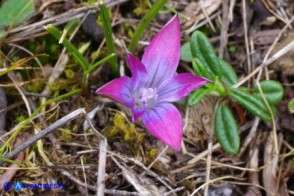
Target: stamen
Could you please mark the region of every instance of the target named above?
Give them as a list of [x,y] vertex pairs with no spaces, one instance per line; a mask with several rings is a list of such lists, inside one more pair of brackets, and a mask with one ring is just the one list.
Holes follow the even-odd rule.
[[141,88],[139,92],[140,93],[139,100],[141,102],[146,102],[150,99],[155,98],[155,100],[158,96],[156,90],[157,89],[149,88]]

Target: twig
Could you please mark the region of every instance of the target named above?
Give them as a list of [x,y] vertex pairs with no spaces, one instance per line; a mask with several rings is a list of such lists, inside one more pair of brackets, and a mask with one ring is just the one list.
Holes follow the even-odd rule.
[[[5,42],[13,42],[25,39],[27,39],[32,36],[36,36],[36,34],[44,31],[43,25],[44,26],[50,24],[52,24],[56,26],[59,25],[66,23],[74,19],[81,18],[88,12],[95,13],[98,11],[98,3],[95,3],[90,6],[86,6],[75,9],[72,9],[67,12],[35,23],[25,26],[20,26],[13,29],[8,33],[10,34],[14,34],[10,37],[5,38]],[[105,1],[106,6],[108,7],[112,7],[118,4],[129,1],[130,0],[107,0],[109,1]]]
[[168,196],[182,190],[185,190],[185,187],[181,186],[183,187],[179,187],[175,189],[168,192],[162,194],[162,196]]
[[122,159],[122,156],[118,156],[118,155],[114,153],[109,151],[109,153],[110,153],[119,158],[123,160],[123,161],[127,161],[127,160],[132,162],[144,169],[147,173],[148,174],[154,177],[164,185],[170,190],[173,190],[171,186],[166,183],[162,178],[162,177],[157,174],[151,170],[147,168],[144,164],[137,160],[132,158],[124,157]]
[[[194,158],[189,161],[188,160],[188,165],[194,164],[200,160],[205,156],[207,156],[208,152],[208,150],[206,150],[202,152],[196,156],[194,154]],[[218,143],[214,145],[213,145],[211,150],[213,151],[219,148],[220,148],[220,144]]]
[[278,146],[277,131],[276,124],[273,112],[263,92],[263,90],[262,90],[259,82],[257,82],[256,85],[257,86],[260,93],[260,96],[261,94],[263,100],[266,105],[267,109],[268,109],[271,116],[273,129],[274,139],[274,141],[276,153],[278,153],[279,148]]
[[[12,81],[14,83],[15,87],[19,92],[24,102],[27,109],[29,115],[31,115],[32,114],[31,107],[27,98],[24,94],[24,93],[21,87],[18,83],[14,76],[15,75],[11,73],[13,72],[9,72],[8,75],[8,76]],[[4,64],[6,64],[5,61]]]
[[242,13],[243,19],[244,31],[245,45],[247,57],[248,68],[248,72],[251,72],[251,67],[252,69],[251,62],[250,53],[248,37],[247,19],[246,2],[246,0],[242,0]]
[[276,17],[283,22],[286,23],[285,19],[284,19],[272,10],[268,4],[265,0],[262,0],[263,3],[269,12],[270,12]]
[[[268,50],[263,60],[264,63],[268,58],[268,57],[274,48],[274,47],[280,39],[282,35],[286,30],[286,29],[291,27],[291,24],[294,20],[294,15],[288,23],[286,23],[286,24],[283,28],[279,33],[277,37],[276,37],[274,41]],[[262,68],[259,72],[256,80],[259,81],[261,77],[262,73]]]
[[[19,85],[19,91],[23,93],[27,100],[32,110],[34,111],[38,108],[37,107],[35,103],[32,99],[33,98],[27,97],[25,96],[27,93],[28,95],[28,93],[25,88],[21,85]],[[19,84],[20,84],[20,82],[16,76],[14,72],[9,72],[8,75],[11,79],[12,80],[13,80]],[[38,118],[41,123],[43,127],[47,127],[48,125],[44,119],[43,119],[41,115],[39,116],[38,117]],[[55,143],[56,139],[54,135],[50,134],[49,137],[50,141],[53,143]]]
[[[86,185],[87,183],[87,179],[84,166],[83,160],[83,156],[80,157],[82,168],[83,174],[85,182]],[[87,196],[88,196],[88,190],[86,186],[86,191],[85,191]]]
[[242,157],[241,156],[246,149],[247,147],[250,143],[255,134],[260,121],[261,120],[257,117],[256,117],[252,126],[249,133],[246,138],[238,154],[238,157]]
[[279,193],[281,188],[282,188],[281,184],[278,183],[279,179],[277,175],[277,172],[279,168],[278,164],[279,160],[279,151],[281,148],[283,138],[283,134],[279,134],[278,143],[278,153],[275,149],[274,138],[275,137],[273,133],[269,133],[264,149],[264,163],[266,163],[265,167],[263,170],[262,176],[267,195],[282,195],[280,194]]
[[[74,119],[81,114],[86,114],[86,112],[84,108],[81,108],[74,111],[69,114],[58,120],[54,123],[49,126],[39,133],[40,134],[35,135],[17,147],[8,155],[3,158],[10,159],[11,159],[17,155],[28,147],[35,143],[37,141],[43,138],[50,133],[64,124]],[[0,161],[0,167],[3,163],[3,161]]]
[[212,22],[205,9],[203,6],[204,2],[204,0],[200,0],[200,6],[201,10],[206,18],[210,26],[214,32],[216,31],[214,26]]
[[219,54],[220,58],[223,58],[225,49],[227,45],[228,40],[228,36],[229,18],[229,0],[223,0],[222,9],[222,21],[221,30],[220,45]]
[[232,22],[233,20],[233,11],[236,1],[237,0],[232,0],[230,1],[229,14],[229,21]]
[[[152,162],[153,163],[149,164],[150,165],[146,168],[150,169],[156,162],[166,151],[168,148],[168,146],[166,146],[160,153]],[[146,173],[144,172],[145,173],[141,175],[143,175]]]
[[[197,29],[207,24],[208,22],[208,20],[206,19],[202,21],[198,23],[198,22],[194,25],[185,31],[185,34],[188,35],[193,32]],[[210,20],[212,20],[218,17],[221,13],[220,11],[219,11],[215,13],[210,16]]]
[[123,175],[133,186],[140,194],[141,195],[152,195],[152,190],[147,189],[147,186],[144,186],[141,179],[136,174],[131,168],[126,166],[122,166],[114,156],[111,156],[111,157],[114,162],[121,170]]
[[[188,127],[189,121],[189,108],[190,107],[186,106],[185,116],[184,121],[183,131],[184,133],[187,127]],[[183,139],[181,143],[182,149],[182,153],[185,154],[187,153],[187,150]]]
[[98,169],[97,186],[97,196],[103,196],[105,191],[105,172],[106,164],[107,146],[107,140],[105,139],[101,139],[99,145],[99,162]]
[[[74,182],[81,186],[86,187],[91,190],[93,191],[97,191],[96,186],[93,186],[82,182],[78,179],[72,175],[67,171],[62,169],[56,169],[60,172],[65,176],[67,177]],[[118,190],[112,189],[105,189],[105,193],[109,194],[118,195],[123,195],[128,196],[133,195],[137,195],[139,196],[140,194],[136,192],[130,192]]]
[[36,55],[35,57],[34,55],[32,52],[24,47],[20,46],[21,45],[11,43],[10,45],[9,43],[10,46],[15,47],[25,52],[34,57],[33,58],[39,66],[41,69],[43,75],[46,79],[46,75],[44,70],[43,67],[42,63],[40,61]]
[[[6,122],[6,111],[5,111],[7,107],[7,101],[5,92],[0,86],[0,133],[2,133],[4,131]],[[1,145],[1,140],[0,143]]]
[[253,171],[249,172],[249,181],[252,185],[247,188],[247,192],[246,192],[245,196],[256,195],[256,196],[260,196],[262,195],[258,186],[260,186],[259,180],[258,177],[258,169],[259,157],[258,159],[259,153],[259,146],[254,146],[253,149],[250,149],[250,159],[249,166],[252,170],[253,169],[257,171]]
[[287,24],[286,22],[286,24],[283,28],[279,33],[270,47],[267,52],[265,56],[263,61],[266,61],[268,58],[274,47],[280,39],[282,35],[287,29],[288,28],[292,27],[291,26],[291,24],[294,20],[294,15]]
[[[227,179],[233,179],[237,180],[241,179],[233,176],[221,176],[223,177],[216,178],[212,180],[211,180],[207,183],[212,183]],[[205,183],[203,184],[196,189],[191,195],[192,196],[194,196],[200,189],[204,188],[204,186],[208,185]]]
[[[212,125],[209,131],[208,146],[207,162],[206,167],[206,176],[205,183],[206,185],[204,191],[204,196],[208,196],[209,185],[210,179],[211,166],[212,154],[213,139],[214,135],[214,125],[212,122]],[[217,110],[219,103],[218,101],[215,107],[215,111]],[[214,119],[211,121],[214,122]],[[213,112],[215,113],[217,112]]]
[[292,41],[282,49],[277,52],[270,58],[264,62],[249,74],[244,78],[232,87],[235,88],[237,88],[243,84],[249,79],[259,72],[262,69],[275,61],[279,58],[287,53],[294,48],[294,41]]
[[[20,92],[22,92],[23,93],[25,97],[27,98],[25,98],[24,102],[26,100],[27,100],[31,109],[34,111],[38,110],[37,109],[35,102],[29,97],[27,97],[26,96],[25,95],[25,93],[27,93],[26,89],[22,86],[19,85],[18,87]],[[17,78],[14,72],[9,72],[8,75],[11,79],[11,80],[16,81],[14,82],[18,84],[20,83]],[[44,119],[43,119],[41,115],[39,115],[38,118],[41,123],[43,127],[47,127],[48,125]],[[52,134],[51,134],[47,137],[49,137],[50,141],[54,144],[56,140],[55,136]]]

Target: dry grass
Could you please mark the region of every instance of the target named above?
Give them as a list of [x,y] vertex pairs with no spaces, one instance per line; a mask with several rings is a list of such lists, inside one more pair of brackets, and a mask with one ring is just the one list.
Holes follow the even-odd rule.
[[[112,75],[107,64],[103,65],[88,77],[88,87],[85,91],[46,105],[22,130],[11,144],[11,149],[6,148],[6,157],[21,164],[1,162],[0,175],[0,189],[3,195],[11,195],[18,194],[14,190],[7,192],[3,190],[3,183],[9,181],[35,184],[42,183],[64,183],[65,189],[44,190],[40,189],[33,190],[23,189],[19,194],[26,195],[155,195],[283,195],[294,195],[293,144],[294,118],[287,112],[286,105],[294,95],[293,81],[294,59],[294,41],[292,32],[294,8],[293,2],[285,0],[256,0],[250,5],[247,0],[239,1],[218,0],[178,1],[171,0],[168,4],[187,17],[181,19],[183,44],[194,30],[201,28],[207,32],[219,55],[231,63],[241,79],[235,86],[245,85],[250,86],[264,79],[270,78],[280,81],[285,86],[285,96],[279,107],[279,112],[273,123],[265,123],[245,112],[242,108],[230,103],[240,124],[241,142],[241,149],[238,155],[230,156],[224,153],[214,137],[212,125],[215,107],[219,100],[207,96],[198,106],[188,108],[184,105],[178,105],[184,118],[184,138],[181,152],[177,152],[165,146],[146,131],[141,123],[132,124],[130,111],[123,106],[94,94],[97,88],[111,80]],[[1,40],[1,71],[7,70],[15,61],[35,54],[31,61],[24,63],[0,78],[0,144],[2,145],[24,120],[49,99],[70,91],[71,88],[78,87],[83,76],[79,67],[66,50],[52,42],[43,27],[50,23],[63,28],[65,23],[76,18],[86,20],[87,15],[98,12],[97,4],[88,5],[71,1],[53,1],[43,3],[39,1],[36,5],[39,12],[28,21],[11,29],[7,37]],[[112,21],[119,64],[125,65],[125,52],[131,36],[146,8],[146,1],[110,0],[105,3],[112,8]],[[87,34],[81,25],[69,37],[77,47],[89,42],[90,46],[84,54],[91,62],[106,54],[105,41],[98,35]],[[143,47],[171,16],[168,11],[158,15],[147,30],[138,46],[137,55],[142,54]],[[186,70],[191,72],[191,65],[181,61],[179,71]],[[142,13],[132,11],[138,7],[142,8]],[[45,53],[51,55],[40,61],[44,56],[37,56]],[[128,72],[122,68],[121,73]]]

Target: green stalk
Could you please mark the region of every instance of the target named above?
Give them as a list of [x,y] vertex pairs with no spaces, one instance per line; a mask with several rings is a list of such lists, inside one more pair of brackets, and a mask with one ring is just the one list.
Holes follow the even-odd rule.
[[78,26],[81,21],[79,19],[75,19],[67,23],[62,32],[61,38],[59,40],[59,44],[61,44],[66,37],[69,32]]
[[0,157],[0,161],[1,161],[13,164],[18,164],[16,165],[24,167],[26,166],[16,161],[9,159],[8,159],[4,157]]
[[[109,53],[114,53],[115,55],[115,49],[114,42],[112,36],[113,34],[110,19],[108,13],[108,9],[103,1],[98,1],[99,3],[100,11],[100,15],[102,19],[103,25],[103,30],[106,42],[106,45]],[[111,69],[113,73],[117,76],[119,75],[119,70],[118,61],[116,56],[113,56],[115,57],[110,59]]]
[[[84,72],[86,72],[90,66],[90,65],[87,60],[87,59],[82,56],[82,55],[74,45],[72,45],[68,39],[64,38],[62,41],[63,46],[66,47],[66,48],[69,52],[73,54],[74,58],[78,61],[82,68]],[[62,36],[62,33],[55,27],[51,24],[48,25],[44,27],[51,35],[52,35],[58,40],[60,40]]]
[[98,67],[102,64],[111,59],[116,56],[115,55],[113,52],[112,54],[111,54],[97,62],[91,66],[90,67],[90,68],[84,73],[89,74],[92,72]]
[[147,27],[148,25],[151,21],[165,4],[166,4],[168,0],[157,0],[152,6],[150,9],[143,18],[141,22],[139,24],[134,34],[130,44],[129,46],[129,50],[131,53],[135,53],[134,52],[138,43],[141,38],[144,31]]

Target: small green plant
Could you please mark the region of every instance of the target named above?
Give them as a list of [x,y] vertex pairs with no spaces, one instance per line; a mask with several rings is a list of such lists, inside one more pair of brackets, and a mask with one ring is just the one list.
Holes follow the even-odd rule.
[[[192,35],[189,43],[184,44],[181,49],[181,56],[182,60],[192,62],[193,69],[195,74],[208,78],[212,81],[191,94],[188,99],[188,105],[192,106],[197,104],[205,95],[212,95],[220,97],[224,99],[230,99],[238,103],[256,116],[265,121],[271,121],[274,115],[277,113],[276,104],[282,100],[283,94],[283,87],[279,82],[271,80],[267,80],[256,84],[253,89],[250,89],[245,87],[235,88],[234,85],[238,82],[238,78],[234,70],[230,64],[217,56],[211,44],[205,34],[199,31],[195,31]],[[228,102],[221,102],[216,111],[215,115],[214,128],[215,134],[220,144],[227,153],[233,155],[239,152],[240,140],[237,123],[229,107],[225,104],[223,104]]]
[[63,35],[57,28],[50,24],[45,27],[45,29],[52,35],[66,48],[68,52],[70,52],[81,67],[83,70],[83,75],[84,75],[82,83],[82,89],[85,89],[86,87],[87,81],[86,81],[88,77],[86,76],[96,70],[99,66],[107,61],[111,60],[115,55],[116,54],[112,53],[99,61],[90,66],[90,63],[88,61],[74,45],[64,36],[61,35]]

